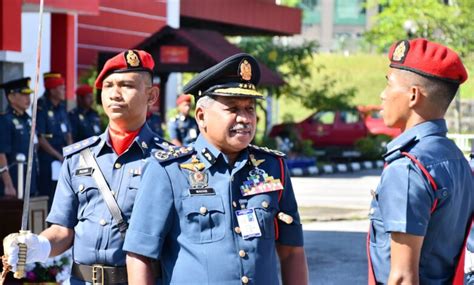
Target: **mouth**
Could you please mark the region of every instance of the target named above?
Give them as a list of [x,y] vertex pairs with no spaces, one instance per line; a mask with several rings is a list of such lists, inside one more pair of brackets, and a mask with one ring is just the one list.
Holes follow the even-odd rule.
[[117,103],[113,103],[108,105],[109,109],[113,110],[117,110],[125,108],[125,106],[126,105]]
[[230,130],[230,134],[233,136],[237,135],[238,136],[248,136],[252,135],[252,129],[249,127],[244,127],[242,128],[233,128]]

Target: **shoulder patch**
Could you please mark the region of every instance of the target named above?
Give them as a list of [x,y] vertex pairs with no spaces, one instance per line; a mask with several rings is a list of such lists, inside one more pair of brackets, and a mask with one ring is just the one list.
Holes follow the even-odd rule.
[[194,154],[195,152],[194,148],[189,146],[187,147],[170,146],[165,150],[159,150],[153,153],[153,157],[154,157],[161,163],[172,161],[176,159]]
[[173,144],[167,141],[160,137],[156,136],[153,139],[156,146],[159,146],[157,147],[164,150],[168,150],[170,147],[174,146]]
[[89,138],[73,144],[65,147],[63,149],[63,157],[66,157],[78,152],[85,148],[90,146],[94,144],[99,141],[99,137],[98,136],[94,136]]
[[286,154],[280,151],[276,150],[270,149],[267,147],[262,147],[250,144],[249,147],[251,149],[266,153],[272,155],[280,157],[286,157]]

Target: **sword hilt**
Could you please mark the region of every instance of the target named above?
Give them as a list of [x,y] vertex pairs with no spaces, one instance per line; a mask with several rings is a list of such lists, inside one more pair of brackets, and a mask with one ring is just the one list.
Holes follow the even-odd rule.
[[25,277],[25,268],[27,253],[27,247],[25,243],[19,243],[18,245],[19,249],[18,256],[17,269],[15,273],[14,272],[14,276],[16,279],[20,279]]

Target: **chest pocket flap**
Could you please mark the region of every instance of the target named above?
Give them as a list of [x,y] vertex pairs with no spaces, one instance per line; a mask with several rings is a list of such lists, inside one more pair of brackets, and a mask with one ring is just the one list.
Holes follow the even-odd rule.
[[225,213],[222,198],[218,194],[213,196],[199,196],[187,197],[182,200],[182,212],[186,218],[182,219],[184,224],[182,224],[182,231],[188,239],[195,243],[206,243],[218,241],[224,237],[225,231]]

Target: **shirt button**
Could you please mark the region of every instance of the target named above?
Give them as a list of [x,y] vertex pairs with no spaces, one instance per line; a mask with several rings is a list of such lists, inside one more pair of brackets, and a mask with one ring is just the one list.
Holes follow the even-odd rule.
[[240,227],[235,227],[234,229],[235,233],[240,234],[241,232],[241,231]]
[[118,169],[122,166],[120,162],[119,164],[118,162],[114,164],[114,166],[117,170]]
[[81,193],[85,188],[86,187],[82,184],[80,184],[78,188],[78,189]]
[[199,209],[200,214],[205,215],[207,212],[207,208],[203,206]]
[[104,226],[108,223],[103,219],[101,219],[99,222],[100,225]]
[[247,284],[249,282],[249,278],[246,276],[242,276],[241,280],[243,284]]
[[242,258],[244,258],[246,256],[246,252],[244,250],[240,250],[239,252],[239,256]]
[[237,207],[237,203],[234,201],[233,200],[232,204],[235,209]]
[[263,208],[268,208],[269,204],[267,201],[263,201],[261,204]]

